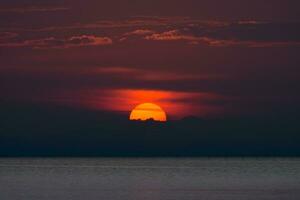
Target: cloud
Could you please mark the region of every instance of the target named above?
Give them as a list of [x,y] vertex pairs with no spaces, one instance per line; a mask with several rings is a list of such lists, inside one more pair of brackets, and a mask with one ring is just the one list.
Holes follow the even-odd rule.
[[14,38],[18,36],[18,34],[17,33],[9,32],[0,32],[0,41],[3,40]]
[[219,47],[238,46],[242,46],[255,48],[272,47],[276,47],[295,46],[300,46],[300,42],[296,42],[290,41],[292,42],[268,41],[244,41],[236,39],[228,40],[220,39],[205,37],[198,37],[200,38],[196,38],[191,41],[191,44],[205,44],[210,46]]
[[188,34],[198,38],[200,42],[202,41],[207,44],[213,46],[235,46],[258,47],[273,47],[296,46],[300,46],[300,32],[299,23],[290,23],[286,22],[284,23],[266,22],[251,20],[249,21],[240,21],[231,23],[226,26],[217,28],[199,27],[190,27],[181,32],[185,34]]
[[[45,41],[35,40],[27,41],[22,44],[11,42],[13,43],[0,44],[0,46],[27,46],[32,43],[36,44],[36,48],[42,48],[44,43],[62,43],[67,45],[62,45],[58,44],[56,48],[68,48],[76,46],[84,46],[88,45],[83,41],[88,41],[89,45],[99,45],[112,43],[111,39],[91,38],[94,36],[87,36],[90,38],[70,38],[66,40],[57,39],[51,35],[62,35],[68,31],[72,32],[79,31],[86,33],[95,32],[102,32],[105,28],[110,38],[116,38],[116,41],[122,42],[126,40],[135,41],[139,40],[158,41],[182,41],[188,44],[199,45],[206,45],[216,47],[238,46],[255,48],[272,47],[281,47],[300,46],[300,27],[298,22],[272,22],[260,21],[253,19],[249,20],[223,21],[202,20],[185,17],[173,17],[139,16],[121,20],[103,20],[90,23],[77,23],[63,26],[43,27],[37,29],[11,28],[8,29],[2,28],[3,32],[9,33],[13,32],[17,34],[25,33],[29,35],[34,32],[34,35],[50,35]],[[71,44],[77,40],[82,41],[77,44]]]
[[138,35],[143,35],[141,36],[145,35],[154,34],[155,32],[155,31],[147,29],[138,29],[130,32],[128,32],[124,34],[125,36]]
[[139,29],[135,30],[132,31],[128,32],[127,32],[122,35],[124,36],[119,39],[120,43],[121,42],[126,40],[130,38],[130,37],[134,37],[143,36],[154,34],[155,32],[154,30],[146,29]]
[[236,45],[239,43],[234,41],[220,40],[215,39],[206,37],[198,37],[191,35],[185,34],[178,30],[171,30],[166,32],[151,34],[153,35],[147,36],[145,38],[146,40],[163,41],[186,41],[190,44],[205,44],[211,46],[223,46]]
[[[300,29],[296,28],[295,24],[272,24],[254,21],[240,21],[230,25],[219,27],[212,27],[194,26],[186,27],[181,29],[169,30],[159,33],[155,33],[151,35],[146,36],[143,38],[147,40],[158,41],[185,41],[190,44],[199,45],[205,45],[217,47],[235,46],[254,47],[277,47],[296,46],[300,46]],[[283,28],[285,27],[285,29],[280,29],[280,27]]]
[[147,29],[144,27],[155,27],[168,26],[172,24],[184,24],[188,22],[185,18],[162,17],[156,17],[142,18],[138,17],[140,18],[131,18],[123,20],[102,20],[96,21],[89,23],[77,23],[69,25],[63,26],[59,26],[47,27],[31,30],[32,31],[52,31],[63,30],[84,29],[88,29],[88,30],[101,28],[102,29],[123,28],[134,28]]
[[184,25],[193,23],[204,24],[216,24],[216,22],[214,21],[205,21],[196,19],[192,19],[188,17],[174,17],[168,16],[170,17],[152,16],[135,16],[137,17],[132,17],[128,19],[122,20],[102,20],[91,23],[85,24],[75,24],[69,27],[72,28],[114,28],[135,27],[139,27],[143,30],[148,29],[144,27],[162,27],[171,26]]
[[93,69],[89,68],[88,71],[84,71],[83,73],[91,74],[93,75],[98,74],[112,76],[120,76],[118,77],[124,76],[128,77],[128,76],[132,77],[132,80],[145,81],[153,81],[153,82],[157,81],[161,81],[192,80],[201,80],[224,79],[225,77],[221,75],[217,74],[202,74],[182,73],[178,73],[167,71],[156,71],[144,69],[135,68],[127,67],[97,67]]
[[194,42],[198,40],[198,38],[191,35],[186,35],[179,32],[181,31],[177,30],[171,30],[166,32],[151,34],[153,35],[147,36],[144,38],[147,40],[164,41],[171,41],[182,40]]
[[237,22],[238,24],[243,25],[254,25],[264,23],[259,21],[253,20],[241,20]]
[[112,44],[112,39],[111,39],[108,37],[99,37],[91,35],[84,35],[80,36],[74,36],[70,38],[67,40],[66,41],[65,47],[69,47],[84,46],[95,46],[108,45]]
[[55,48],[62,49],[75,47],[90,46],[95,46],[110,45],[113,43],[111,38],[107,37],[100,37],[92,35],[83,35],[79,36],[73,36],[66,39],[59,39],[52,37],[41,39],[31,40],[27,40],[19,42],[0,43],[0,46],[9,47],[29,47],[37,49],[44,49]]
[[0,13],[20,13],[37,12],[48,12],[65,11],[70,9],[66,7],[59,7],[51,6],[53,7],[48,6],[44,7],[38,6],[29,6],[25,7],[20,7],[2,8],[0,9]]
[[9,27],[8,30],[17,30],[24,31],[41,32],[56,31],[75,30],[79,29],[80,30],[109,29],[122,28],[130,28],[142,30],[146,30],[158,28],[173,27],[197,26],[212,27],[219,27],[226,26],[229,22],[220,21],[204,20],[194,19],[187,17],[169,17],[147,16],[138,16],[136,17],[132,17],[127,19],[117,20],[101,20],[85,23],[80,22],[72,24],[68,24],[63,26],[50,26],[42,27],[34,29],[18,28],[17,27],[13,28]]

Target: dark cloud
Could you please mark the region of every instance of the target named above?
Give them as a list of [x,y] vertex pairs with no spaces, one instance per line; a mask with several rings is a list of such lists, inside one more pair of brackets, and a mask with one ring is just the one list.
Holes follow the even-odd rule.
[[189,28],[192,33],[197,36],[205,36],[209,35],[211,37],[225,40],[229,40],[236,39],[244,41],[279,41],[283,42],[296,41],[300,41],[300,32],[299,23],[287,23],[289,22],[283,23],[271,22],[249,21],[240,21],[236,23],[231,23],[226,26],[215,28],[208,29],[204,27],[198,26],[197,25]]

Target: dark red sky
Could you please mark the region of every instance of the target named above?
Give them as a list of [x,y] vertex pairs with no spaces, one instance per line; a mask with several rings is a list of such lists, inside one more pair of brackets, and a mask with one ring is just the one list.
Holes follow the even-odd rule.
[[56,104],[100,110],[119,111],[128,111],[137,104],[149,101],[160,104],[170,116],[181,117],[188,115],[208,116],[257,115],[286,112],[290,114],[299,110],[300,77],[299,72],[300,29],[299,0],[272,0],[268,1],[250,0],[197,0],[173,1],[169,0],[135,1],[82,1],[27,1],[5,0],[0,2],[0,97],[2,102],[16,102],[20,104],[33,103],[40,105]]

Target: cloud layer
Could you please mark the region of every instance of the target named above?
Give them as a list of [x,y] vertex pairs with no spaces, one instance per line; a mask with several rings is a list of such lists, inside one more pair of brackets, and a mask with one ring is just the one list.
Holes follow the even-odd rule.
[[[248,7],[239,14],[230,12],[241,1],[217,2],[228,7],[227,17],[222,16],[223,7],[216,8],[209,0],[205,6],[202,1],[194,1],[190,4],[182,1],[182,6],[172,7],[164,1],[141,1],[128,7],[128,2],[121,1],[117,3],[95,1],[83,2],[72,1],[71,6],[66,3],[62,6],[53,6],[53,1],[47,0],[48,4],[36,6],[2,6],[0,12],[0,60],[1,100],[27,102],[25,101],[64,103],[89,106],[89,102],[93,102],[99,109],[103,109],[108,105],[103,102],[110,102],[112,97],[119,102],[126,101],[137,96],[133,95],[126,96],[122,91],[133,91],[129,94],[141,91],[156,91],[156,94],[169,94],[162,97],[173,103],[174,107],[185,105],[193,110],[194,105],[198,108],[196,114],[213,113],[216,109],[224,111],[220,115],[241,113],[246,114],[282,110],[294,112],[299,96],[299,71],[300,23],[292,16],[282,20],[282,10],[290,10],[281,6],[285,3],[274,0],[273,4],[279,5],[280,13],[269,12],[268,17],[263,17],[255,12],[246,14]],[[255,5],[266,14],[270,4],[251,1],[251,5]],[[211,13],[220,14],[221,17],[203,17]],[[203,7],[211,5],[212,12],[206,13]],[[178,6],[178,1],[168,1]],[[187,9],[191,4],[199,6]],[[158,13],[162,6],[166,9]],[[265,9],[261,9],[261,5],[266,5]],[[205,99],[205,94],[212,98]],[[181,98],[183,93],[188,95]],[[163,103],[163,99],[158,100]]]
[[[183,41],[187,44],[204,45],[218,47],[234,46],[253,47],[277,47],[300,46],[300,29],[299,23],[283,23],[256,21],[254,20],[230,22],[231,21],[206,21],[182,17],[137,17],[124,20],[105,20],[92,23],[79,23],[65,26],[47,27],[42,27],[37,29],[13,28],[3,28],[0,34],[0,46],[13,47],[18,47],[31,46],[34,48],[66,48],[84,46],[107,45],[113,43],[114,38],[116,42],[131,41],[170,41],[168,42]],[[23,39],[21,35],[27,35],[32,33],[37,36],[42,35],[48,35],[43,39]],[[84,33],[78,36],[74,36],[75,31]],[[69,34],[65,36],[65,33],[73,33],[73,36]],[[106,37],[101,36],[105,32]],[[92,32],[96,34],[86,34]]]

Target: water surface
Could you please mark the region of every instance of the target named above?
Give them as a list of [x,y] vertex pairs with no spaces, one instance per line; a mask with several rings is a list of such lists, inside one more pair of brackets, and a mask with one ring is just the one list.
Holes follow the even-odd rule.
[[75,200],[127,200],[131,199],[154,200],[158,199],[167,200],[248,200],[296,200],[300,199],[300,159],[292,158],[176,158],[122,158],[88,158],[6,158],[0,160],[0,200],[7,200]]

